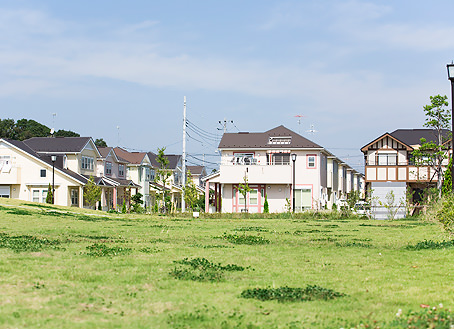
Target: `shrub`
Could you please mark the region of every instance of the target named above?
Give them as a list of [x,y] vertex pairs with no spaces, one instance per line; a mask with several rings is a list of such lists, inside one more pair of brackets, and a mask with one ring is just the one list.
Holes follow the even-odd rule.
[[241,294],[241,297],[246,298],[254,298],[263,301],[272,300],[276,300],[280,302],[312,301],[313,300],[328,300],[346,296],[345,294],[333,291],[333,290],[313,285],[309,285],[304,288],[293,288],[286,286],[278,288],[256,288],[244,290]]
[[430,240],[425,240],[420,242],[419,242],[415,245],[408,245],[405,249],[411,250],[415,250],[434,249],[442,249],[447,248],[454,247],[454,240],[447,241],[437,242]]
[[220,238],[228,241],[235,244],[259,245],[268,244],[270,243],[270,241],[260,236],[245,235],[229,234],[224,233]]
[[94,244],[85,248],[89,251],[85,255],[96,257],[108,257],[120,255],[124,254],[128,254],[132,251],[131,250],[130,248],[121,247],[113,246],[115,247],[110,247],[104,244],[100,243],[96,243]]
[[267,198],[267,194],[265,194],[264,210],[264,213],[269,213],[269,206]]
[[30,251],[34,252],[39,251],[43,249],[63,249],[59,247],[61,241],[55,240],[50,240],[46,238],[40,238],[28,235],[10,236],[5,233],[0,233],[0,248],[7,248],[12,250],[16,252],[21,252]]
[[433,220],[440,222],[445,230],[452,235],[454,234],[454,193],[449,193],[433,203],[433,205],[425,215],[426,219]]

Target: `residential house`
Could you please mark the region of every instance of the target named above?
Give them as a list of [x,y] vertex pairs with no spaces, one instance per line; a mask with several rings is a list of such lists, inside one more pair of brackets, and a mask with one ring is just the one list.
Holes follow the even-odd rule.
[[109,183],[100,177],[96,177],[96,160],[100,155],[91,137],[60,137],[56,138],[48,137],[40,138],[36,137],[21,141],[0,139],[0,164],[2,168],[0,176],[0,187],[3,196],[29,201],[40,202],[45,202],[49,184],[55,185],[54,203],[59,205],[84,207],[83,188],[91,175],[96,183],[104,188],[112,187]]
[[131,196],[136,193],[141,186],[135,183],[131,180],[127,178],[127,170],[129,162],[121,157],[117,156],[113,147],[99,147],[98,149],[101,156],[97,158],[97,173],[98,177],[102,177],[114,187],[112,188],[103,190],[102,203],[102,210],[116,209],[120,209],[124,203],[129,206],[130,202]]
[[155,174],[155,170],[152,165],[150,158],[146,152],[130,152],[124,149],[125,148],[115,147],[114,151],[116,155],[119,159],[126,160],[126,179],[131,180],[136,184],[140,186],[139,191],[143,196],[144,208],[149,208],[153,203],[150,194],[150,182],[154,182]]
[[[215,197],[214,204],[214,211],[231,212],[239,212],[244,211],[262,213],[266,197],[267,198],[270,212],[278,212],[291,211],[294,207],[297,212],[309,209],[331,208],[336,201],[345,196],[349,192],[347,184],[347,168],[355,178],[360,182],[361,174],[355,171],[321,146],[290,130],[283,126],[279,126],[268,131],[261,133],[242,132],[238,133],[225,133],[220,142],[221,162],[219,171],[205,177],[206,187],[206,211],[210,211],[209,206],[209,191],[213,188]],[[241,184],[246,181],[251,190],[245,198],[241,192]],[[359,189],[362,184],[355,184],[349,189]],[[295,202],[293,206],[293,190]],[[294,162],[293,155],[297,155]]]
[[[407,190],[412,194],[414,203],[420,202],[424,191],[427,187],[435,187],[437,182],[437,176],[435,170],[428,166],[416,166],[413,160],[412,152],[421,146],[420,138],[425,138],[427,142],[432,141],[437,143],[436,131],[431,129],[398,129],[391,133],[385,133],[364,146],[360,149],[364,153],[365,165],[365,178],[366,188],[370,193],[373,200],[377,201],[386,202],[386,195],[392,190],[396,203],[405,198]],[[445,141],[449,138],[450,131],[444,129],[443,134]],[[402,207],[397,217],[403,217],[406,210]],[[386,218],[385,214],[377,212],[377,218]],[[451,153],[449,140],[445,148],[448,153]],[[448,160],[443,162],[443,166],[448,165]]]
[[190,175],[187,179],[191,179],[195,186],[202,188],[204,187],[204,182],[202,178],[207,175],[205,166],[187,166],[187,167],[186,171],[190,173]]

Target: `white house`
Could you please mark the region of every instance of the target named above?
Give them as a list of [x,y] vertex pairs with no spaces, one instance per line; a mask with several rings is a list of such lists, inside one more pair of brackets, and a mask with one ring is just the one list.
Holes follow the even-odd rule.
[[[216,173],[209,175],[204,179],[206,183],[206,211],[209,211],[209,190],[213,188],[215,197],[214,203],[215,211],[230,212],[240,212],[244,209],[252,213],[262,213],[266,197],[267,198],[270,212],[283,212],[294,207],[297,212],[309,209],[331,208],[340,198],[345,198],[348,192],[361,189],[361,179],[362,175],[334,156],[325,148],[282,126],[261,133],[253,133],[245,132],[224,134],[219,145],[221,156],[220,170]],[[239,185],[246,180],[251,190],[244,198]],[[350,171],[350,187],[347,183],[347,171]],[[293,189],[295,202],[293,206]]]

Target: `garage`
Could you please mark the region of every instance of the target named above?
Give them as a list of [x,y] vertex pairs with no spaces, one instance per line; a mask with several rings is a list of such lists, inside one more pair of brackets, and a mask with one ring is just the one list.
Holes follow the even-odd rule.
[[[373,215],[375,219],[388,219],[391,213],[394,214],[394,219],[405,218],[406,214],[406,182],[372,182],[371,185],[372,195]],[[394,197],[391,197],[393,193]]]
[[8,185],[0,185],[0,197],[3,198],[10,198],[10,186]]

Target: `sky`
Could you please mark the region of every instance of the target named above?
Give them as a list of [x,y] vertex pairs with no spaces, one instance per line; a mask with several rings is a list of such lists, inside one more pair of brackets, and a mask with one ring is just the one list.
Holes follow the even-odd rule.
[[187,116],[193,128],[187,141],[188,164],[200,164],[203,159],[211,168],[219,158],[215,152],[224,127],[218,122],[226,119],[228,132],[248,131],[261,133],[282,124],[323,146],[358,170],[363,171],[363,159],[360,148],[384,133],[402,128],[421,128],[424,122],[423,106],[430,102],[429,96],[440,94],[451,98],[445,65],[454,59],[454,1],[439,1],[360,1],[315,0],[285,1],[260,0],[200,1],[99,0],[95,1],[27,0],[0,0],[0,118],[32,119],[54,128],[76,131],[82,135],[104,139],[109,146],[122,146],[132,150],[154,151],[165,146],[167,153],[182,153],[183,97],[187,97]]

